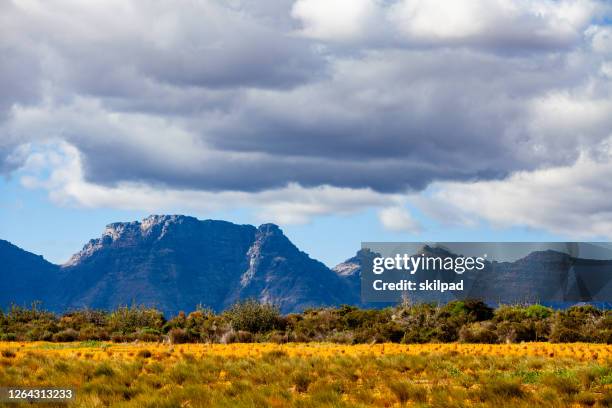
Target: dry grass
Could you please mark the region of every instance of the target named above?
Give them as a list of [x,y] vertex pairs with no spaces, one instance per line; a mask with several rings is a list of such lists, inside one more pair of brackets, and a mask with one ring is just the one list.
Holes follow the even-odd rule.
[[0,386],[69,386],[78,390],[74,406],[91,407],[115,406],[126,407],[355,407],[375,406],[380,407],[417,406],[428,407],[471,406],[481,407],[594,406],[612,406],[612,347],[607,345],[534,343],[503,345],[441,344],[406,345],[390,344],[363,345],[311,344],[202,344],[166,345],[154,343],[120,344],[91,342],[90,343],[0,343]]

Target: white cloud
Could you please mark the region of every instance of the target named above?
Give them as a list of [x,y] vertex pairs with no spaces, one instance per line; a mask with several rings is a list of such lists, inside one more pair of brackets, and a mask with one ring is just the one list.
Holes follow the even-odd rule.
[[586,31],[586,35],[591,38],[591,45],[593,50],[598,53],[603,54],[612,54],[612,29],[608,26],[592,26]]
[[421,231],[421,226],[404,207],[395,206],[384,208],[379,211],[379,219],[382,225],[387,229],[391,231],[400,232],[417,233]]
[[442,44],[458,44],[493,47],[501,46],[523,48],[565,47],[577,42],[594,17],[605,9],[604,2],[585,0],[540,0],[401,0],[393,1],[371,0],[298,0],[294,5],[292,15],[301,21],[304,27],[302,33],[307,36],[332,42],[339,41],[375,39],[364,43],[376,44],[385,41],[389,44],[412,46]]
[[421,1],[405,0],[397,3],[392,9],[391,18],[397,25],[400,31],[411,37],[426,39],[446,39],[467,37],[476,35],[488,28],[490,21],[503,16],[512,18],[517,12],[516,7],[506,7],[505,13],[500,13],[501,2],[496,1],[456,0],[451,2],[434,0]]
[[374,31],[380,29],[376,25],[380,18],[380,7],[377,0],[298,0],[293,4],[292,16],[302,22],[304,27],[300,34],[309,37],[324,40],[332,39],[336,41],[363,39]]
[[[528,124],[532,150],[540,155],[544,153],[552,157],[557,156],[564,163],[572,163],[578,156],[581,150],[598,150],[600,143],[609,137],[612,127],[612,100],[610,96],[610,83],[603,82],[595,87],[591,85],[572,92],[552,92],[532,100],[529,105]],[[566,157],[558,156],[560,152],[571,155]]]
[[427,198],[419,197],[413,201],[425,211],[430,207],[446,209],[446,217],[461,217],[475,223],[483,220],[499,227],[524,226],[553,232],[569,239],[612,238],[612,209],[609,198],[612,193],[612,138],[600,145],[599,154],[595,156],[585,153],[571,166],[562,166],[528,172],[518,172],[504,180],[494,181],[481,181],[470,183],[436,183],[430,187]]
[[609,61],[602,63],[600,70],[601,74],[608,78],[608,79],[612,79],[612,61]]

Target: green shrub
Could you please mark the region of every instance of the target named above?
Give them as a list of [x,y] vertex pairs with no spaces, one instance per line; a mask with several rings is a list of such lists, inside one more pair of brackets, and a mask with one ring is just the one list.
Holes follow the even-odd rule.
[[571,307],[566,310],[559,311],[554,315],[550,336],[550,341],[555,342],[576,342],[580,341],[591,342],[603,341],[607,342],[606,330],[612,329],[612,319],[608,325],[609,312],[604,312],[590,305],[584,305]]
[[132,342],[136,340],[136,336],[132,333],[133,334],[125,334],[117,332],[114,332],[110,337],[112,342],[123,343]]
[[525,310],[526,317],[534,319],[545,319],[549,317],[554,313],[553,309],[537,304],[528,306]]
[[70,342],[75,341],[79,339],[79,332],[71,328],[69,328],[53,335],[52,340],[56,342]]
[[225,343],[249,343],[253,342],[253,335],[251,332],[239,330],[240,331],[234,331],[228,332],[225,338]]
[[283,344],[289,342],[289,335],[283,332],[274,330],[276,331],[274,331],[270,332],[266,340],[267,341],[272,342],[270,343]]
[[456,338],[456,333],[448,334],[445,330],[439,323],[440,309],[434,305],[430,304],[418,304],[414,305],[404,305],[397,310],[395,317],[395,321],[399,323],[404,328],[405,332],[401,340],[402,343],[426,343],[432,341],[443,341],[442,339],[447,337],[452,338]]
[[556,343],[566,343],[577,342],[582,341],[583,337],[579,330],[568,327],[561,325],[554,326],[550,336],[550,341]]
[[134,305],[130,307],[125,306],[117,309],[108,316],[108,324],[111,332],[119,332],[124,334],[136,332],[138,329],[146,327],[151,328],[161,328],[165,322],[163,314],[159,311],[155,309],[142,306],[136,306]]
[[189,336],[186,330],[184,329],[178,328],[174,328],[169,332],[169,336],[172,343],[175,344],[188,343],[190,340]]
[[506,321],[498,322],[495,326],[495,332],[499,341],[503,343],[513,343],[527,341],[534,341],[538,339],[537,332],[535,326],[531,320],[520,322]]
[[265,303],[261,303],[255,300],[245,300],[247,301],[237,303],[232,306],[225,313],[233,329],[237,331],[245,331],[253,333],[262,333],[277,328],[281,322],[279,308],[273,305]]
[[442,312],[447,313],[454,317],[463,317],[469,322],[489,320],[493,317],[493,309],[481,300],[475,300],[470,299],[462,301],[451,301],[442,308]]
[[475,322],[462,327],[459,334],[459,341],[466,343],[498,343],[498,338],[493,324],[489,322]]
[[0,340],[3,341],[17,341],[17,335],[14,333],[5,333],[1,335],[0,336]]
[[155,329],[146,327],[144,328],[139,330],[136,335],[138,339],[138,340],[146,342],[157,342],[161,340],[161,332],[157,329]]

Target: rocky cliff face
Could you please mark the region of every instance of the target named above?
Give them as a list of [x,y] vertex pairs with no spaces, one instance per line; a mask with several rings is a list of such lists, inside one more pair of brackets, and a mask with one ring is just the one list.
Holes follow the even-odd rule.
[[337,265],[332,270],[349,285],[354,297],[360,298],[361,278],[361,274],[364,263],[368,260],[371,260],[378,255],[367,248],[365,249],[360,249],[356,254],[356,255]]
[[310,258],[294,246],[274,224],[264,224],[258,228],[248,225],[238,225],[222,221],[202,220],[185,216],[151,216],[140,222],[110,224],[99,239],[92,240],[61,269],[61,280],[68,289],[63,295],[62,302],[73,307],[111,308],[121,304],[136,302],[155,306],[169,313],[193,309],[198,303],[220,311],[239,299],[254,298],[278,304],[284,312],[298,310],[306,306],[344,303],[354,300],[346,296],[345,283],[321,263]]
[[382,302],[370,303],[365,303],[361,302],[361,275],[365,264],[371,264],[373,259],[380,255],[367,248],[361,249],[352,257],[337,265],[332,269],[342,280],[346,282],[350,292],[350,296],[356,300],[351,304],[355,304],[365,308],[381,308],[394,305],[395,303]]
[[255,238],[246,255],[248,266],[226,300],[225,307],[240,299],[251,298],[257,298],[279,304],[286,310],[300,310],[306,307],[324,305],[336,305],[344,303],[354,303],[358,301],[347,289],[346,283],[323,264],[313,259],[293,245],[277,226],[273,224],[264,224],[258,228]]

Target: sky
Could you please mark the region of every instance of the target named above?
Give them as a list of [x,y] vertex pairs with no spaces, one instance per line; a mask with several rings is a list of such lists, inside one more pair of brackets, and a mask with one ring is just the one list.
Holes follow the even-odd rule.
[[0,237],[61,264],[111,222],[138,220],[150,214],[184,214],[248,224],[277,223],[298,247],[331,266],[353,255],[362,241],[515,241],[610,240],[612,229],[612,5],[606,1],[532,0],[178,0],[173,2],[116,0],[81,2],[70,0],[13,0],[0,3]]

